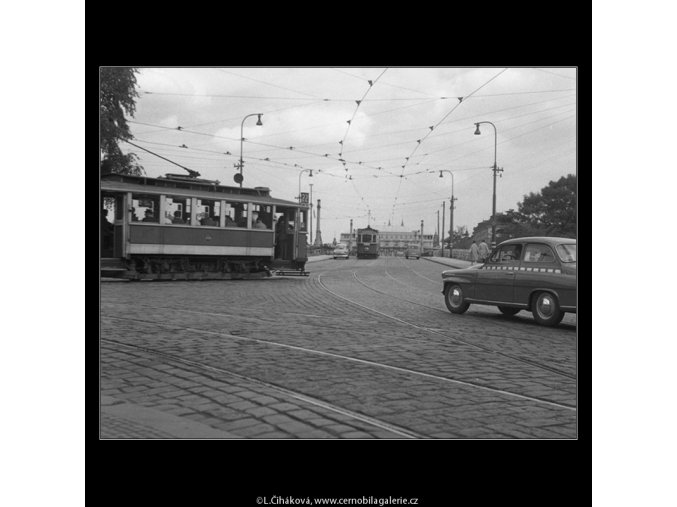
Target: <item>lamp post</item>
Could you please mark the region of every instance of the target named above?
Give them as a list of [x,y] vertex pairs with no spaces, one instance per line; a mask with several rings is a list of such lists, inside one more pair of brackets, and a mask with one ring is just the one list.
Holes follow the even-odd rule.
[[[301,211],[300,207],[299,207],[295,216],[294,239],[294,246],[293,253],[295,259],[298,253],[298,234],[300,231],[300,225]],[[301,197],[301,177],[304,172],[309,172],[310,177],[312,177],[312,169],[302,169],[299,173],[299,182],[298,201],[300,206],[302,204]]]
[[312,177],[312,169],[302,169],[299,173],[299,187],[298,200],[300,205],[301,203],[301,176],[304,172],[308,172],[310,173],[309,176]]
[[241,144],[239,164],[239,181],[237,178],[236,180],[242,188],[243,174],[242,176],[243,166],[243,159],[242,154],[244,137],[243,136],[243,128],[245,120],[249,117],[256,116],[258,115],[258,119],[256,125],[258,126],[262,126],[261,117],[264,113],[255,113],[247,115],[243,119],[241,125]]
[[313,210],[312,212],[313,205],[312,190],[313,184],[309,184],[310,190],[310,199],[309,220],[309,245],[313,245],[312,236],[312,230],[313,214]]
[[441,257],[444,257],[444,237],[445,221],[445,217],[446,201],[442,201],[442,232],[441,237],[442,235],[441,250]]
[[[452,171],[446,170],[440,170],[439,178],[443,178],[443,172],[446,172],[450,174],[452,178],[451,196],[450,207],[450,258],[454,257],[453,256],[453,211],[455,207],[454,201],[457,200],[454,196],[454,176]],[[444,249],[442,249],[442,256],[444,256]]]
[[492,212],[492,229],[491,248],[495,247],[496,223],[496,177],[497,173],[503,171],[503,169],[498,169],[497,164],[496,152],[497,148],[497,133],[495,125],[491,122],[487,121],[483,121],[475,123],[476,127],[475,135],[480,135],[481,133],[478,125],[485,123],[490,124],[494,128],[495,138],[495,153],[493,169],[493,189]]

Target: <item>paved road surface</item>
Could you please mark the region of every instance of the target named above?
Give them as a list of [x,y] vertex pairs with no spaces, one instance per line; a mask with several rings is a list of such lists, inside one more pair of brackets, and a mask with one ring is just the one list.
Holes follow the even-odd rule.
[[383,257],[373,260],[318,260],[306,266],[312,276],[245,281],[159,282],[102,283],[101,288],[101,438],[398,438],[532,438],[553,439],[577,437],[576,315],[566,315],[561,325],[554,328],[539,327],[527,311],[509,319],[492,307],[473,305],[465,315],[451,315],[443,303],[440,272],[448,267],[427,259],[409,260],[397,257]]

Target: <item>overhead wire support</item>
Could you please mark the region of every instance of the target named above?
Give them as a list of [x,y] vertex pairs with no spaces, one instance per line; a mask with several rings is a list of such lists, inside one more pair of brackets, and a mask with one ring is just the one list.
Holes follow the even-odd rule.
[[[339,155],[341,158],[343,154],[344,143],[348,135],[350,128],[360,106],[369,92],[373,87],[375,83],[379,80],[388,69],[387,68],[374,80],[368,80],[369,88],[366,90],[361,99],[354,101],[358,104],[350,120],[347,121],[348,125],[346,132],[343,138],[339,143],[341,144],[341,149]],[[345,168],[345,160],[343,164]]]
[[[341,160],[340,158],[330,157],[329,154],[320,154],[303,150],[300,150],[292,146],[282,146],[245,140],[249,144],[285,150],[292,150],[296,152],[321,158],[327,158],[341,162],[346,162],[356,164],[359,162]],[[240,139],[231,138],[208,133],[181,128],[180,132],[227,140],[240,142]],[[128,123],[132,123],[161,128],[168,130],[178,131],[176,127],[165,127],[160,125],[145,123],[129,120]],[[365,167],[378,170],[379,168],[375,166],[370,166],[362,164]]]
[[[402,176],[404,175],[404,171],[409,161],[425,139],[441,124],[462,104],[463,100],[471,97],[495,79],[508,70],[506,67],[470,93],[464,96],[457,97],[458,103],[440,120],[434,125],[428,127],[429,131],[421,138],[417,140],[417,144],[412,151],[409,156],[405,158],[405,162],[402,166]],[[395,196],[395,202],[397,199],[401,186],[402,179],[401,177]]]

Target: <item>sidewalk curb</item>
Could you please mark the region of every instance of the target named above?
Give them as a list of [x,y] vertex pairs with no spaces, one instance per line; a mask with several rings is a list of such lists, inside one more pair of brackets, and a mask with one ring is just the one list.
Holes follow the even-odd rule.
[[[464,269],[471,266],[471,265],[464,266],[462,265],[456,265],[452,264],[447,261],[445,261],[439,260],[434,257],[421,257],[421,259],[436,263],[447,267],[451,269]],[[464,263],[469,261],[456,260],[460,263]],[[453,261],[455,259],[449,259],[449,261]]]

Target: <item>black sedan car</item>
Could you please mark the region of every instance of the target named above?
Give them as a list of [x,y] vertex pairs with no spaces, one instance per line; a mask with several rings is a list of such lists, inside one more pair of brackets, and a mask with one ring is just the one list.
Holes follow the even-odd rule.
[[497,306],[502,313],[511,316],[522,310],[531,311],[538,324],[553,326],[561,321],[565,312],[576,313],[576,239],[545,237],[526,237],[507,240],[498,245],[485,263],[466,269],[443,271],[442,276],[444,286],[443,291],[446,305],[450,312],[457,314],[465,313],[471,303]]

